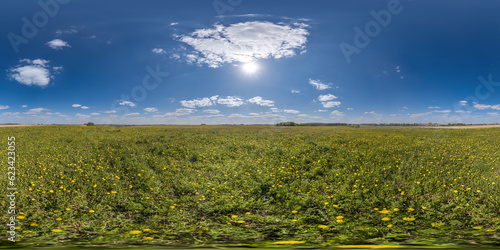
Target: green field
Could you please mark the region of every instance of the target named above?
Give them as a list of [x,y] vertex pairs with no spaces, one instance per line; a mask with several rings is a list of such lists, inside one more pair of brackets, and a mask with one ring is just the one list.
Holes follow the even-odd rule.
[[[0,184],[1,190],[7,190],[7,137],[16,137],[16,243],[22,245],[138,245],[199,246],[266,246],[277,245],[316,246],[361,245],[481,245],[500,246],[500,129],[478,129],[456,130],[403,128],[293,127],[259,126],[175,126],[119,127],[40,126],[0,128],[2,169]],[[1,202],[3,221],[9,222],[8,201],[5,195]],[[0,244],[9,244],[6,233]]]

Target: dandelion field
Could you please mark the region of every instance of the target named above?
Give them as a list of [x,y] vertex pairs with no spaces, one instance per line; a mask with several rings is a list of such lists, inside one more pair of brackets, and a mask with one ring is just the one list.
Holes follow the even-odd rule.
[[[455,130],[405,128],[295,127],[253,126],[170,126],[114,127],[41,126],[0,128],[0,136],[6,145],[8,136],[16,136],[16,183],[18,190],[16,200],[16,242],[28,245],[159,245],[180,246],[249,245],[253,246],[292,245],[336,246],[349,244],[414,245],[500,245],[500,129],[477,129]],[[0,182],[1,190],[7,190],[7,145],[0,148],[3,173]],[[8,200],[1,200],[2,218],[7,221]]]

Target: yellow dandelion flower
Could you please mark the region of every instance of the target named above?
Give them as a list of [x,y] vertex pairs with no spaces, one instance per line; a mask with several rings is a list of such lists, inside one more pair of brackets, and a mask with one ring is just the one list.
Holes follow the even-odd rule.
[[399,211],[399,208],[394,208],[394,211],[397,211],[395,212]]
[[329,227],[325,225],[319,225],[318,227],[324,229]]
[[152,240],[155,238],[149,237],[143,237],[143,239],[148,240]]
[[390,219],[391,218],[385,217],[381,219],[384,221],[389,221]]
[[393,226],[393,224],[391,224],[387,225],[388,228],[392,228]]
[[426,209],[428,208],[424,206],[420,207],[425,210]]
[[237,215],[231,215],[231,218],[237,218],[239,216]]
[[414,208],[408,208],[408,212],[411,212],[415,210]]
[[306,242],[304,241],[278,241],[273,243],[271,244],[302,244]]
[[56,218],[57,221],[61,221],[63,219],[61,218]]
[[89,210],[89,213],[94,213],[96,211],[92,210]]
[[111,193],[116,194],[118,192],[116,191],[111,191]]
[[241,224],[246,222],[242,220],[238,220],[240,221],[236,221],[236,223],[240,223]]
[[292,222],[296,222],[298,220],[294,219],[293,218]]
[[72,210],[69,208],[64,209],[67,211],[68,211]]
[[57,233],[58,232],[63,232],[63,230],[59,229],[53,229],[50,231],[55,232]]
[[345,221],[340,219],[335,221],[338,223],[343,223]]
[[338,216],[335,218],[339,219],[343,219],[345,217],[341,216]]
[[139,234],[143,232],[138,230],[133,230],[128,232],[130,233],[128,234]]
[[34,223],[30,224],[30,226],[38,226],[38,224],[37,223]]
[[146,228],[148,229],[143,229],[144,232],[147,232],[151,230],[151,229]]
[[248,212],[244,214],[248,215],[252,215],[251,214],[250,212]]
[[472,228],[478,230],[483,228],[481,227],[483,226],[476,226]]
[[298,211],[294,210],[293,209],[292,213],[298,213]]
[[25,219],[25,216],[18,216],[15,218],[20,219]]
[[24,233],[28,234],[26,233],[32,233],[32,231],[28,230],[21,232]]
[[333,205],[333,207],[337,208],[339,206],[337,205]]

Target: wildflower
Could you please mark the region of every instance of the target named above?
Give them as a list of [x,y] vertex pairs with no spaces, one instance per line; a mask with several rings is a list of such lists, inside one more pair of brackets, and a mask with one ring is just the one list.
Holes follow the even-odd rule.
[[28,230],[21,232],[24,233],[28,234],[26,233],[32,233],[32,231]]
[[94,213],[96,211],[92,210],[89,210],[89,213]]
[[130,234],[139,234],[143,232],[138,230],[137,230],[133,230],[128,233]]
[[57,233],[58,232],[63,232],[63,230],[59,229],[53,229],[50,231],[55,232]]
[[420,207],[425,210],[426,209],[428,208],[424,206]]
[[395,212],[399,211],[399,208],[394,208],[394,211],[397,211]]
[[237,218],[239,216],[237,215],[231,215],[231,218]]
[[483,228],[481,227],[483,226],[476,226],[472,228],[478,230]]
[[388,228],[392,228],[393,226],[393,224],[391,224],[387,225]]
[[335,221],[338,223],[343,223],[345,221],[340,219]]
[[30,224],[30,226],[38,226],[38,224],[37,223],[34,223]]
[[63,219],[61,218],[56,218],[57,221],[61,221]]
[[319,225],[318,227],[324,229],[329,227],[325,225]]
[[152,229],[143,229],[144,232],[147,232],[151,230]]
[[411,212],[415,210],[414,208],[408,208],[408,212]]
[[294,210],[293,209],[292,213],[298,213],[298,211]]
[[235,222],[240,223],[241,224],[246,222],[242,220],[240,220]]
[[26,217],[24,216],[18,216],[15,218],[20,219],[24,219]]
[[149,237],[143,237],[143,239],[148,240],[152,240],[155,238]]
[[384,221],[389,221],[390,219],[391,218],[385,217],[381,219]]
[[338,220],[345,218],[342,216],[338,216],[335,218],[340,219]]

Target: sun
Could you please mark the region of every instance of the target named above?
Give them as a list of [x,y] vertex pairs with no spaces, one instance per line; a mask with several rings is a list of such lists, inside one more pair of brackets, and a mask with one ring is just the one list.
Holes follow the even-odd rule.
[[256,73],[259,69],[259,65],[257,63],[253,62],[250,62],[243,64],[242,67],[243,72],[250,75]]

